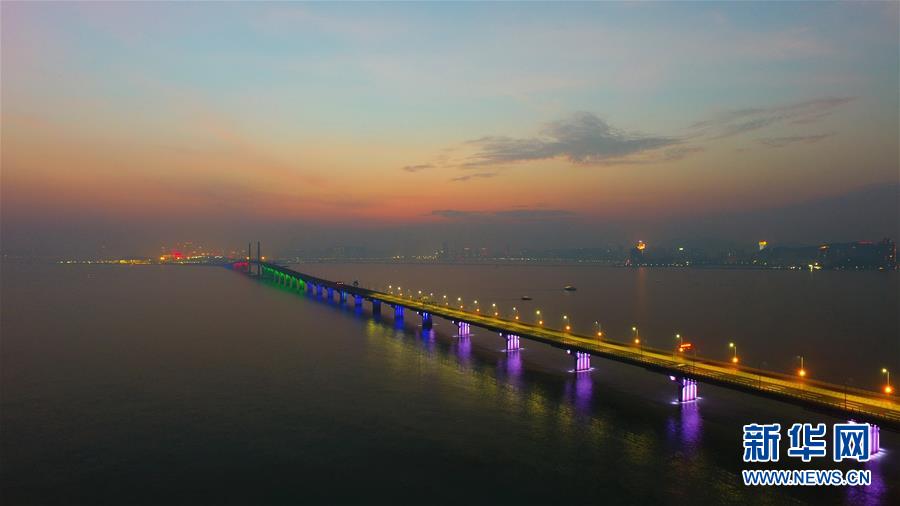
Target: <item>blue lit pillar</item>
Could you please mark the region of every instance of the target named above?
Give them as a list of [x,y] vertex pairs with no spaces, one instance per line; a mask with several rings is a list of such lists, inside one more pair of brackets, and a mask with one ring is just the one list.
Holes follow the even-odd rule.
[[363,297],[360,295],[354,295],[354,306],[357,307],[362,307],[363,303]]
[[420,315],[421,315],[422,327],[424,330],[433,329],[433,323],[432,314],[425,312],[421,312]]
[[323,292],[323,287],[321,284],[317,284],[316,287],[316,294],[320,297],[322,296]]
[[381,301],[376,299],[372,299],[372,312],[373,316],[378,317],[382,316],[381,315],[381,307],[382,303]]
[[347,299],[347,292],[342,290],[340,291],[339,292],[339,302],[342,304],[346,303]]
[[397,305],[393,305],[394,311],[394,317],[396,321],[399,321],[403,320],[404,314],[404,310],[403,306]]
[[327,287],[327,298],[329,301],[334,299],[334,289],[331,287]]

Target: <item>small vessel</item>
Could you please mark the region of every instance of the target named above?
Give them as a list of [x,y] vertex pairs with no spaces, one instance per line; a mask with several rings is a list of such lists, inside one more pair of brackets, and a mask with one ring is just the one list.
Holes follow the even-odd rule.
[[577,288],[571,285],[566,285],[563,289],[566,291],[576,291],[577,289]]
[[532,297],[527,295],[523,295],[521,298],[521,300],[528,301],[532,300]]

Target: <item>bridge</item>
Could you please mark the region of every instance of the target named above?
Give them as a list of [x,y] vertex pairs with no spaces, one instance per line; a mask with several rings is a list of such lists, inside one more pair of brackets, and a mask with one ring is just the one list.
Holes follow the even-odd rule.
[[572,356],[575,374],[590,370],[593,356],[636,366],[669,376],[677,388],[679,403],[697,400],[698,383],[709,384],[790,403],[834,416],[872,424],[872,449],[877,450],[879,425],[900,429],[900,406],[888,395],[744,366],[733,363],[713,360],[682,353],[646,347],[641,344],[577,334],[569,331],[548,328],[537,323],[528,323],[453,307],[448,303],[407,297],[323,279],[270,263],[252,260],[234,264],[234,268],[298,291],[308,292],[331,299],[337,294],[339,303],[347,303],[352,296],[356,307],[369,303],[373,316],[380,316],[383,305],[391,306],[395,319],[403,319],[405,311],[412,311],[420,318],[423,329],[430,329],[436,316],[456,324],[460,338],[466,338],[473,326],[496,332],[506,338],[508,351],[518,350],[522,339],[539,342],[564,350]]

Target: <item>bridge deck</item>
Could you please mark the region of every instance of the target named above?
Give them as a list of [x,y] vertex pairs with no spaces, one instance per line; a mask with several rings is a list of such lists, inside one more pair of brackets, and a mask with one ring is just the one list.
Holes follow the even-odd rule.
[[749,368],[730,363],[688,356],[663,350],[649,348],[552,329],[536,325],[453,308],[431,302],[403,298],[395,295],[339,283],[315,277],[273,264],[263,263],[264,268],[282,275],[343,291],[366,298],[459,322],[463,322],[503,334],[513,334],[563,349],[586,352],[595,356],[635,365],[667,374],[695,379],[703,382],[797,404],[838,416],[853,417],[859,421],[870,421],[900,429],[900,406],[893,399],[882,394],[819,381],[797,378],[768,371]]

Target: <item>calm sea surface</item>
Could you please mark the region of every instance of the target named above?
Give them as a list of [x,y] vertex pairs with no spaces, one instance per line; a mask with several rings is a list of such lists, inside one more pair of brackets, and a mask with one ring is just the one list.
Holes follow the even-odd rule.
[[[873,470],[873,486],[820,489],[745,488],[740,481],[741,468],[795,468],[792,458],[768,467],[741,463],[741,424],[753,422],[837,421],[799,408],[701,384],[699,403],[675,406],[672,382],[658,374],[595,358],[591,374],[574,376],[570,359],[561,351],[526,341],[521,352],[505,354],[500,336],[476,329],[470,341],[459,341],[450,322],[436,320],[434,332],[422,332],[414,313],[400,326],[386,310],[379,321],[356,309],[259,282],[223,268],[190,266],[3,265],[0,283],[0,499],[3,504],[98,503],[116,504],[411,503],[803,504],[900,504],[900,434],[882,431],[883,454],[871,463],[839,466]],[[736,342],[742,362],[790,373],[801,354],[812,377],[874,390],[882,383],[881,366],[900,372],[899,273],[628,269],[576,266],[501,266],[341,264],[307,264],[294,267],[308,273],[380,289],[390,285],[493,307],[508,315],[514,305],[526,321],[539,308],[548,324],[561,325],[565,313],[578,332],[591,332],[595,320],[611,338],[629,338],[633,324],[649,346],[672,347],[679,332],[706,357],[729,358],[728,341]],[[837,465],[824,458],[805,467],[827,469]]]

